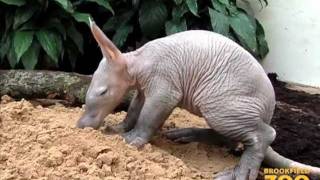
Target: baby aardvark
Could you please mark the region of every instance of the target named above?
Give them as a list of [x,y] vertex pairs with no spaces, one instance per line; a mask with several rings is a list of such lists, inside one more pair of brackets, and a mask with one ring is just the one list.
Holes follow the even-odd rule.
[[186,31],[151,41],[135,51],[127,53],[121,53],[118,49],[106,36],[95,23],[91,21],[91,30],[102,51],[103,58],[94,74],[86,96],[86,111],[76,125],[81,128],[88,127],[99,128],[105,116],[109,114],[120,102],[129,89],[136,89],[137,92],[131,103],[126,117],[122,123],[113,128],[124,135],[126,142],[134,146],[140,147],[147,143],[160,128],[175,107],[181,107],[199,116],[203,116],[211,129],[200,129],[192,128],[169,131],[167,135],[170,139],[186,141],[207,137],[207,141],[215,141],[214,136],[222,136],[234,142],[243,142],[245,149],[237,166],[232,170],[218,174],[215,178],[220,179],[255,180],[258,175],[259,168],[263,160],[271,166],[308,168],[315,174],[320,174],[320,169],[295,162],[284,157],[273,151],[269,145],[273,142],[276,134],[274,129],[269,125],[275,108],[275,97],[272,85],[263,69],[253,56],[240,46],[231,40],[221,35],[212,32],[200,30]]

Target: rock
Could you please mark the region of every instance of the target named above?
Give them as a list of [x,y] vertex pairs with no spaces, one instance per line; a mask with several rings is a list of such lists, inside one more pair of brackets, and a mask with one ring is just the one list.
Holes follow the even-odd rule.
[[61,152],[55,148],[50,148],[52,149],[49,149],[48,153],[48,157],[46,159],[45,165],[48,167],[53,167],[61,165],[63,162],[63,156],[62,152]]
[[102,166],[102,170],[105,172],[105,176],[109,176],[113,175],[111,166],[105,164],[105,165]]
[[113,152],[110,151],[110,152],[100,154],[97,158],[97,163],[100,165],[105,164],[110,165],[117,161],[119,159],[118,155]]
[[13,102],[14,100],[14,99],[7,95],[3,95],[1,98],[1,104],[6,104],[10,102]]
[[0,162],[3,161],[4,161],[8,160],[9,156],[7,153],[0,153]]
[[88,170],[88,165],[85,163],[80,163],[78,166],[80,170],[80,171],[85,172]]

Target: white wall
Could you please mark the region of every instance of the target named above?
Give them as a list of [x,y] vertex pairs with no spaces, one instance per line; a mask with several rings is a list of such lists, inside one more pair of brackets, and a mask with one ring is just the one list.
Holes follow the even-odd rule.
[[270,51],[266,58],[262,62],[263,65],[267,72],[276,72],[281,80],[291,82],[318,87],[320,87],[320,0],[268,0],[269,4],[266,8],[261,8],[261,6],[258,2],[258,0],[249,0],[252,11],[257,18],[265,28],[266,38],[269,44]]

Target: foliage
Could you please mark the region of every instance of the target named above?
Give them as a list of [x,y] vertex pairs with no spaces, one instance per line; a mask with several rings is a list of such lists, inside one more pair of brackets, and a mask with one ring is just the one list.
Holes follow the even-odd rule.
[[114,13],[114,12],[107,0],[80,0],[76,1],[62,0],[0,0],[0,17],[3,17],[0,21],[5,26],[0,26],[0,48],[0,62],[6,60],[8,61],[11,68],[14,68],[21,63],[25,69],[34,69],[39,60],[50,60],[47,63],[57,66],[60,60],[67,58],[74,67],[77,57],[84,53],[84,44],[83,35],[79,29],[79,23],[89,23],[88,18],[90,14],[78,11],[78,7],[82,4],[89,3],[94,3],[109,12]]
[[[189,29],[205,29],[214,31],[230,38],[236,41],[254,55],[259,58],[263,58],[268,52],[268,46],[265,40],[264,31],[260,23],[253,17],[249,15],[242,9],[238,7],[235,0],[116,0],[0,0],[0,41],[0,64],[6,62],[13,68],[22,66],[26,69],[34,69],[37,64],[41,64],[45,61],[57,66],[62,61],[67,61],[74,67],[77,59],[85,53],[84,48],[90,41],[91,36],[86,24],[88,25],[88,17],[93,16],[98,22],[103,24],[103,29],[112,39],[115,44],[120,47],[127,48],[137,42],[143,42]],[[267,6],[267,0],[259,0],[262,5],[263,1]]]
[[[203,0],[169,0],[165,1],[157,0],[143,0],[139,1],[135,0],[123,0],[128,3],[131,2],[133,6],[122,10],[123,4],[119,3],[112,7],[116,10],[115,16],[111,17],[104,26],[104,30],[114,32],[113,41],[119,46],[123,46],[128,37],[135,32],[141,32],[143,37],[150,40],[161,36],[168,35],[190,29],[205,29],[214,31],[230,38],[236,41],[259,59],[264,57],[268,52],[268,47],[261,24],[253,17],[249,15],[242,9],[238,7],[235,0],[213,0],[209,1]],[[267,6],[267,0],[259,0],[261,6],[264,2]]]

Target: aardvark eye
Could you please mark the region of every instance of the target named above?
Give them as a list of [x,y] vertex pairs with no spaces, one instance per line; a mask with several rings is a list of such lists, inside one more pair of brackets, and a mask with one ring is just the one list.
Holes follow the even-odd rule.
[[108,89],[106,89],[102,91],[99,95],[100,96],[102,96],[107,93]]

